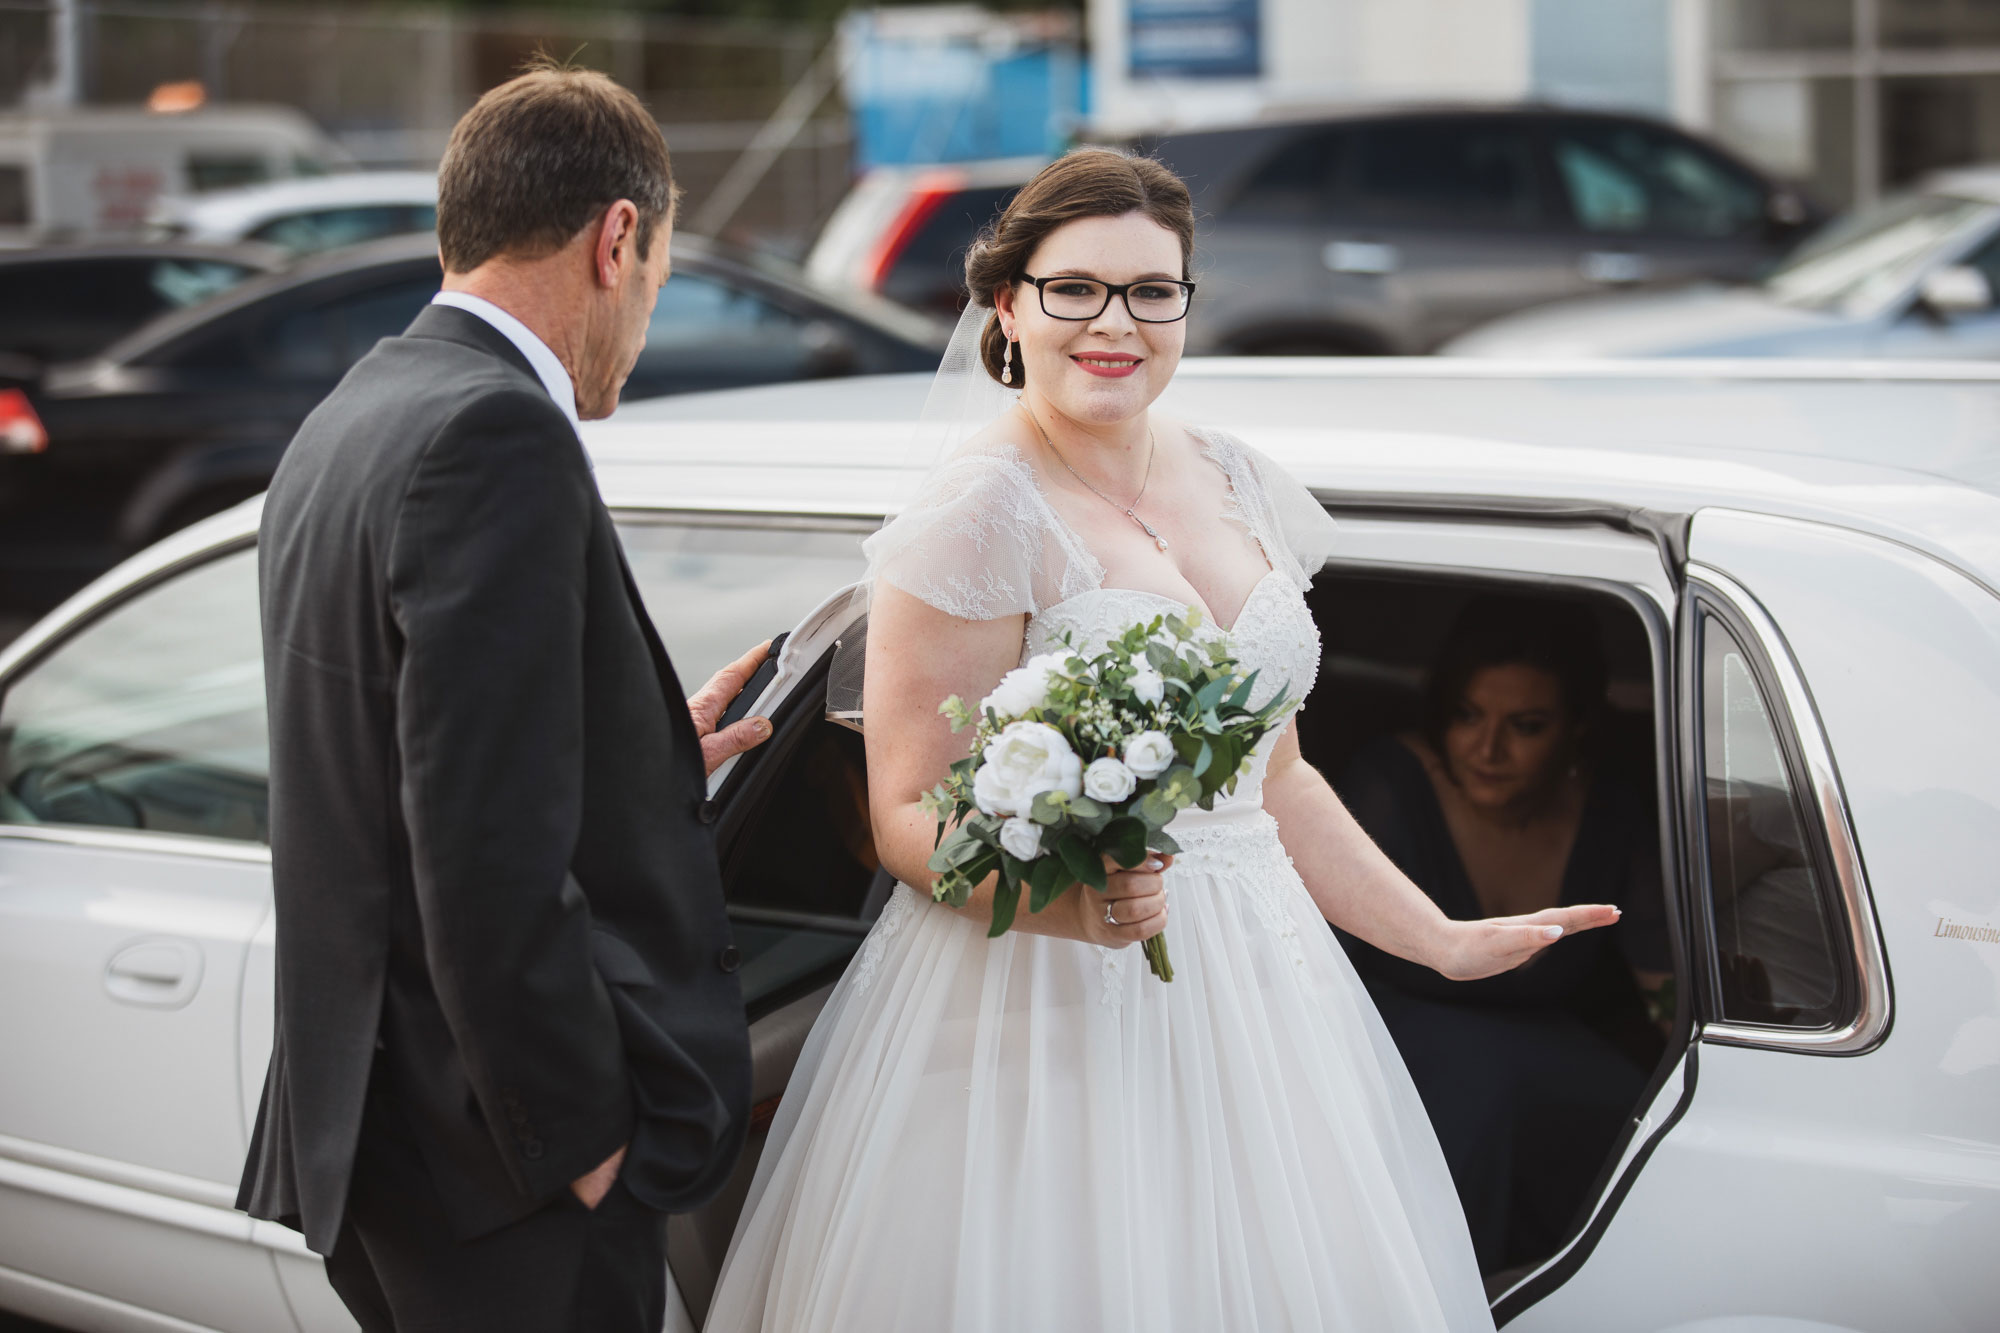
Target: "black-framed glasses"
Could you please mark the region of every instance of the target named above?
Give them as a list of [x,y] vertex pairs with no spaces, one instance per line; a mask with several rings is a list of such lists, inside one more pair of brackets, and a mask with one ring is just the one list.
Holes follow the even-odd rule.
[[1135,322],[1174,323],[1186,317],[1196,284],[1190,281],[1165,279],[1145,279],[1125,284],[1113,284],[1077,276],[1036,277],[1024,274],[1022,279],[1036,287],[1043,312],[1053,318],[1074,321],[1092,320],[1103,314],[1114,296],[1122,297]]

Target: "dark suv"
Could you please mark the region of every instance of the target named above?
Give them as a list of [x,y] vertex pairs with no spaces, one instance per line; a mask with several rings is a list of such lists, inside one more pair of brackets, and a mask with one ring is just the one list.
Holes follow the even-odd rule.
[[1202,307],[1190,332],[1190,352],[1420,354],[1486,319],[1543,302],[1605,288],[1753,278],[1818,219],[1801,195],[1676,128],[1636,117],[1526,108],[1380,113],[1146,138],[1134,146],[1157,155],[1187,178],[1208,224],[1198,258]]
[[[1160,158],[1189,180],[1200,222],[1195,317],[1188,326],[1190,353],[1309,354],[1422,353],[1490,317],[1594,290],[1756,277],[1820,219],[1802,195],[1675,127],[1639,117],[1532,107],[1360,111],[1142,136],[1127,145]],[[864,181],[827,230],[810,262],[817,273],[933,310],[962,302],[962,263],[971,237],[1040,163],[881,173]]]

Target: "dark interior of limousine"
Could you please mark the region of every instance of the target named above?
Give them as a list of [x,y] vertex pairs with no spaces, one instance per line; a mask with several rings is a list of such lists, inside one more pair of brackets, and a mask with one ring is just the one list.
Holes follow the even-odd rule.
[[[1561,1248],[1583,1224],[1663,1057],[1675,1009],[1660,871],[1654,648],[1639,611],[1612,593],[1467,579],[1330,570],[1319,578],[1309,600],[1323,636],[1322,674],[1298,725],[1303,755],[1330,779],[1365,828],[1452,917],[1504,914],[1560,904],[1612,902],[1624,911],[1619,925],[1564,942],[1518,973],[1460,984],[1341,936],[1424,1098],[1465,1205],[1482,1271],[1496,1292]],[[868,836],[862,736],[803,706],[780,723],[760,770],[724,819],[725,868],[752,1014],[802,1031],[891,891]],[[1454,795],[1453,755],[1490,777],[1511,766],[1521,809],[1481,810]],[[1541,820],[1540,857],[1510,856],[1508,838],[1482,837],[1480,825],[1514,819]]]

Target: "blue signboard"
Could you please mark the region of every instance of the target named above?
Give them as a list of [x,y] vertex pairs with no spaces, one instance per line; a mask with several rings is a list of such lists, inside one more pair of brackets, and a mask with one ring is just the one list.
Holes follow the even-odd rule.
[[1227,78],[1253,78],[1262,75],[1260,0],[1127,0],[1129,69],[1130,77]]

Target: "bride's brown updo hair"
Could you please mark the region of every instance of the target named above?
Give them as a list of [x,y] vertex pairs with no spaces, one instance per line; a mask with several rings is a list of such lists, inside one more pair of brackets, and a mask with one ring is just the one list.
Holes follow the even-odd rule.
[[[1194,240],[1194,215],[1188,188],[1176,174],[1155,160],[1110,149],[1077,149],[1051,163],[1020,189],[998,219],[980,233],[968,253],[966,263],[967,290],[974,305],[991,309],[995,290],[1021,281],[1030,257],[1049,233],[1074,220],[1139,212],[1179,237],[1184,279],[1188,278]],[[980,344],[982,365],[996,382],[1000,381],[1007,340],[996,314],[985,323]],[[1013,368],[1013,388],[1026,384],[1026,368],[1017,355]]]

